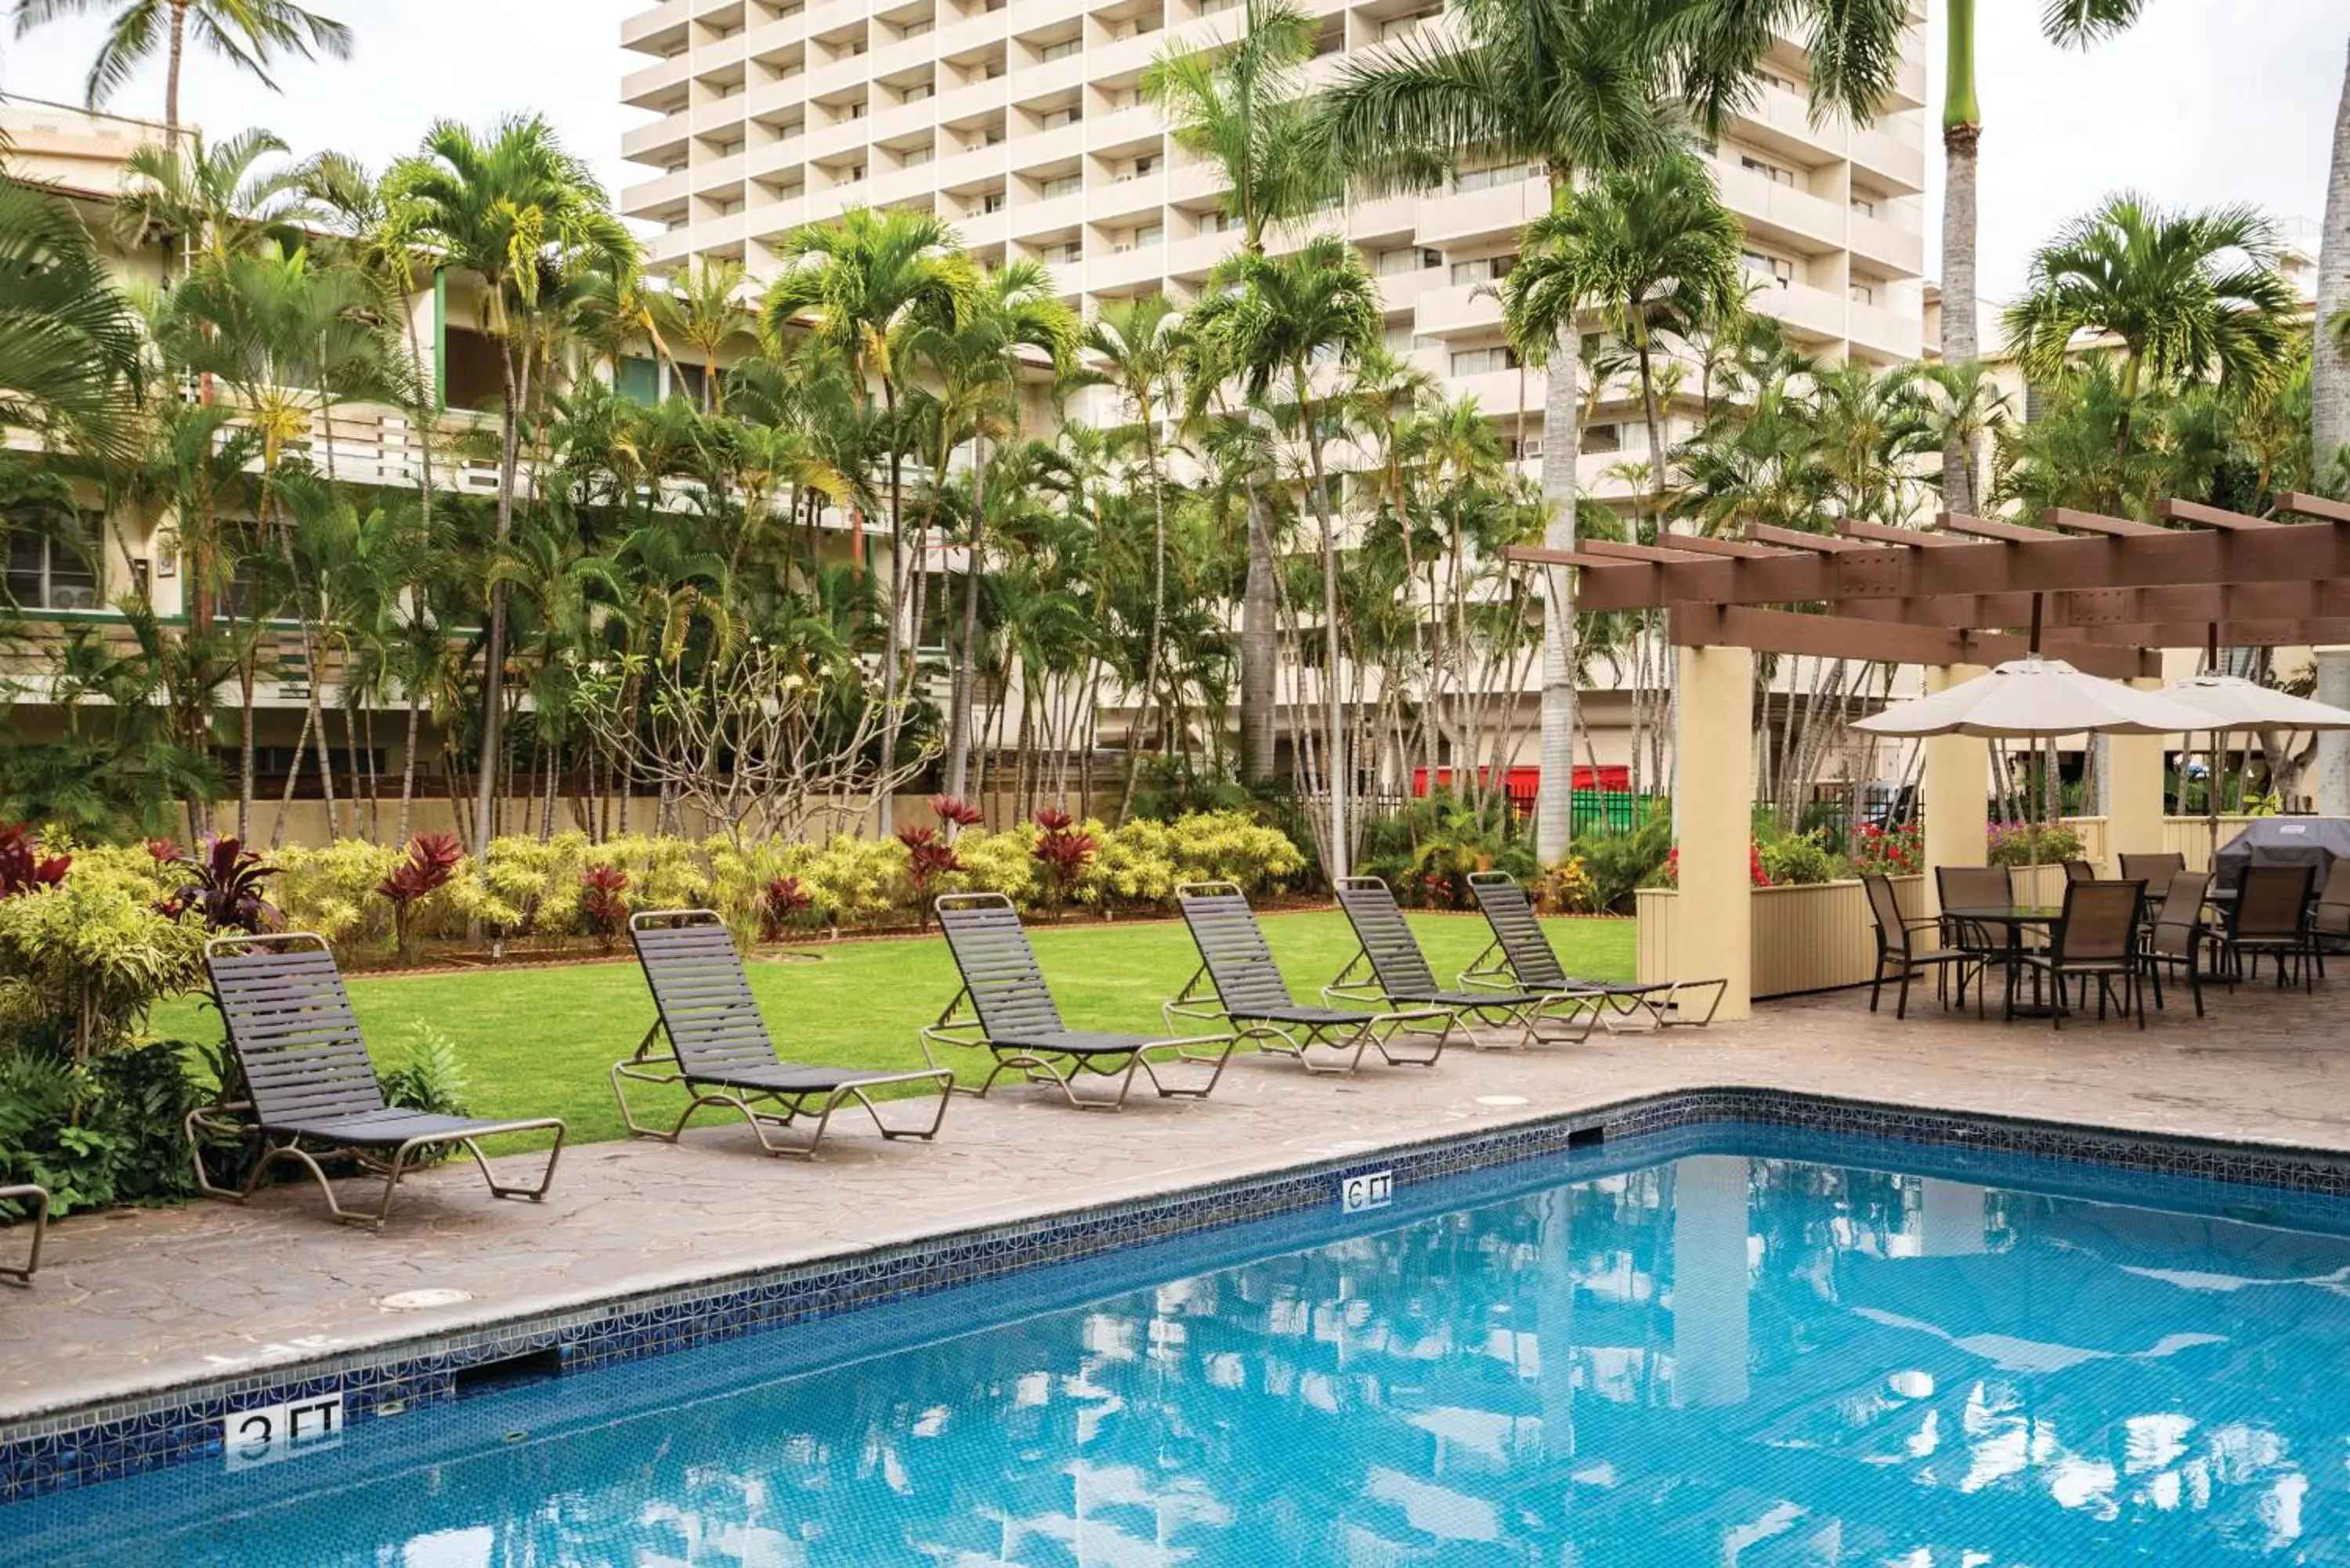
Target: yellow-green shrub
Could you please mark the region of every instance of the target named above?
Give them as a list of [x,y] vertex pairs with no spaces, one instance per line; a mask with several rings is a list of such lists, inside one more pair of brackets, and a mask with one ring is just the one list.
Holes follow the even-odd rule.
[[[346,838],[326,848],[297,846],[282,849],[268,858],[280,871],[269,885],[269,898],[282,912],[286,929],[317,932],[337,946],[367,946],[388,950],[393,945],[393,905],[374,891],[402,857],[403,850]],[[413,929],[432,929],[434,911],[446,901],[437,894],[423,900],[411,917]]]

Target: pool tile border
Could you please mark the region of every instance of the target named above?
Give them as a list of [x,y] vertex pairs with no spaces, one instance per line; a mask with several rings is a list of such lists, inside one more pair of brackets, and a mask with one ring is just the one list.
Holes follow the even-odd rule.
[[247,1409],[341,1393],[348,1427],[458,1397],[463,1375],[492,1364],[552,1354],[564,1375],[686,1350],[749,1334],[1156,1241],[1331,1204],[1336,1184],[1352,1175],[1391,1169],[1399,1186],[1545,1157],[1597,1136],[1607,1142],[1711,1123],[1742,1123],[1896,1140],[2332,1197],[2350,1197],[2350,1155],[2271,1146],[2225,1144],[1745,1087],[1679,1091],[1456,1137],[1399,1146],[1191,1189],[712,1279],[650,1293],[347,1353],[0,1425],[0,1503],[221,1456],[223,1417]]

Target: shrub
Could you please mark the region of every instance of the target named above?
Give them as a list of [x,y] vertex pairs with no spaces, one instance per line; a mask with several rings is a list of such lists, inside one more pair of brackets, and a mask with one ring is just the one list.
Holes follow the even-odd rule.
[[[1765,867],[1761,848],[1750,840],[1750,885],[1756,888],[1769,888],[1775,884]],[[1677,844],[1669,852],[1659,872],[1658,887],[1679,888],[1679,849]]]
[[1887,827],[1866,822],[1854,830],[1851,840],[1851,860],[1856,874],[1880,874],[1889,876],[1917,875],[1923,867],[1922,825],[1914,818]]
[[73,861],[69,855],[41,855],[39,844],[31,836],[28,823],[0,825],[0,898],[14,898],[53,887],[63,881]]
[[205,1096],[185,1068],[194,1048],[175,1040],[124,1046],[79,1066],[38,1053],[0,1051],[0,1184],[36,1183],[49,1190],[56,1214],[120,1203],[152,1202],[182,1196],[192,1187],[181,1124]]
[[1045,868],[1035,853],[1039,830],[1028,824],[1001,832],[964,831],[953,845],[961,869],[941,884],[941,891],[985,891],[1002,893],[1022,910],[1038,908],[1045,891]]
[[1986,862],[1992,866],[2015,867],[2036,863],[2049,866],[2081,857],[2085,846],[2078,830],[2064,823],[2033,825],[2017,822],[1991,822],[1986,827]]
[[207,934],[233,931],[254,933],[277,929],[283,922],[278,909],[263,896],[267,883],[279,868],[264,861],[259,854],[244,847],[234,836],[208,836],[196,854],[171,861],[186,877],[170,901],[176,912],[195,912]]
[[1834,880],[1846,873],[1847,866],[1829,849],[1825,833],[1815,832],[1790,834],[1755,847],[1755,861],[1773,886],[1799,886],[1816,885]]
[[785,940],[789,929],[813,909],[813,898],[796,877],[782,876],[770,879],[762,896],[760,907],[762,941],[777,942]]
[[413,912],[418,905],[450,884],[463,856],[453,833],[415,836],[409,844],[407,855],[391,867],[372,889],[375,894],[390,903],[393,910],[395,948],[402,962],[412,961]]
[[1547,914],[1597,912],[1604,908],[1598,900],[1598,886],[1580,856],[1570,853],[1565,858],[1541,872],[1533,884],[1532,896],[1539,911]]
[[130,1044],[157,1002],[202,985],[203,931],[157,911],[151,877],[128,876],[109,863],[85,861],[73,877],[30,896],[0,899],[0,1050],[14,1048],[83,1062]]
[[942,794],[931,798],[929,805],[943,826],[957,830],[977,826],[983,819],[983,815],[977,806],[954,796]]
[[1078,827],[1071,815],[1053,807],[1037,811],[1035,821],[1038,831],[1030,852],[1050,877],[1055,909],[1066,903],[1096,857],[1099,841],[1091,834]]
[[1627,905],[1637,888],[1655,883],[1672,847],[1669,813],[1659,811],[1651,815],[1627,833],[1589,836],[1576,841],[1571,851],[1584,865],[1593,882],[1595,907],[1604,910],[1617,910]]
[[460,1118],[471,1115],[468,1085],[453,1039],[443,1031],[421,1020],[409,1025],[409,1050],[403,1064],[383,1075],[382,1085],[387,1101],[395,1107]]
[[598,864],[582,872],[578,905],[581,918],[590,934],[596,938],[602,951],[610,952],[628,922],[631,908],[627,893],[629,878],[627,872],[608,864]]
[[938,878],[964,869],[953,845],[943,840],[938,828],[927,826],[910,826],[897,832],[895,837],[906,853],[905,876],[919,923],[926,926],[931,886]]

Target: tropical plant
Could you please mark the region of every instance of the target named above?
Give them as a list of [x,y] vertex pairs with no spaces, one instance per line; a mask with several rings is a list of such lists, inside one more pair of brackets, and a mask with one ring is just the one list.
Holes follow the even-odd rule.
[[86,100],[95,109],[134,77],[139,68],[161,52],[165,60],[164,123],[174,130],[179,127],[183,59],[190,42],[221,57],[272,90],[278,90],[268,71],[276,56],[286,52],[307,60],[321,55],[338,59],[349,57],[354,39],[348,26],[286,0],[18,0],[16,16],[18,36],[59,18],[111,13],[85,84]]
[[396,950],[402,963],[413,960],[412,916],[416,905],[450,884],[463,854],[454,834],[417,835],[409,843],[406,856],[375,886],[374,893],[393,905]]
[[600,950],[608,953],[613,950],[620,934],[627,929],[631,905],[627,894],[629,879],[628,872],[608,863],[590,866],[580,877],[579,911],[589,933],[596,938]]
[[213,836],[203,843],[196,854],[177,858],[172,864],[184,870],[187,878],[173,894],[172,903],[179,910],[194,912],[206,934],[238,931],[255,934],[278,928],[283,920],[277,909],[265,897],[268,883],[279,869],[232,836]]
[[45,855],[28,823],[0,824],[0,898],[26,896],[59,884],[70,870],[73,857],[65,854]]
[[1092,834],[1080,827],[1070,814],[1052,807],[1038,811],[1034,821],[1038,831],[1030,854],[1047,870],[1054,894],[1053,906],[1056,910],[1066,903],[1097,856],[1099,842]]

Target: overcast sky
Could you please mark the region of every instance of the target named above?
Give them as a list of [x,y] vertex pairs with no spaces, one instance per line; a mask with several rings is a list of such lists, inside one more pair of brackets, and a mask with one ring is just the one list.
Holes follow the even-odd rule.
[[[2350,37],[2350,0],[2151,0],[2136,32],[2082,56],[2047,47],[2035,32],[2043,0],[1981,0],[1980,94],[1985,122],[1981,171],[1981,277],[1986,295],[2003,297],[2021,283],[2031,250],[2062,223],[2116,190],[2133,187],[2168,205],[2251,201],[2312,241],[2322,211],[2328,145]],[[379,163],[413,146],[425,125],[440,115],[483,122],[519,110],[542,111],[615,188],[649,173],[618,160],[621,130],[645,117],[617,103],[619,76],[645,60],[618,48],[619,24],[641,0],[308,0],[357,30],[359,52],[352,63],[284,67],[279,98],[200,58],[184,90],[185,113],[216,133],[263,123],[304,151],[331,145]],[[78,102],[98,25],[67,22],[0,47],[0,88],[16,94]],[[161,115],[161,72],[133,83],[113,101],[124,112]],[[1938,270],[1939,157],[1938,130],[1929,132],[1929,268]],[[1940,7],[1934,4],[1929,49],[1933,124],[1939,126],[1941,57]]]

